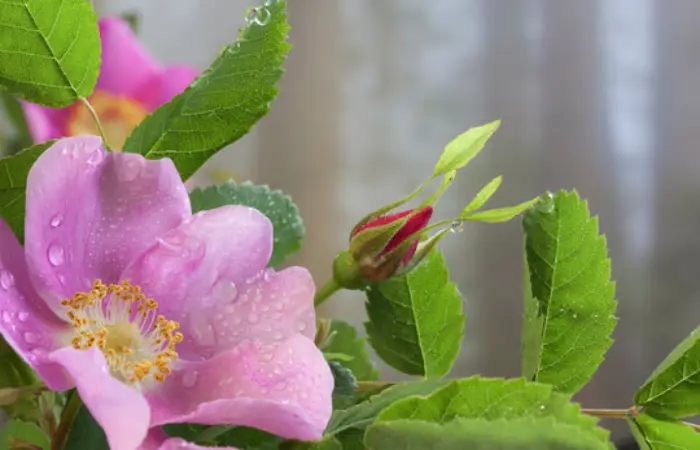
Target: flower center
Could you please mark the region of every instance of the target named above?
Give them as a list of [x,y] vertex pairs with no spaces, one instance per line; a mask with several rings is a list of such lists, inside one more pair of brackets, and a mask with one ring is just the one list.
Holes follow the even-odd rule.
[[[103,91],[95,91],[89,98],[90,103],[100,119],[105,133],[105,137],[112,149],[121,151],[127,138],[138,124],[148,115],[148,111],[139,102],[120,96],[113,95]],[[99,130],[88,108],[83,103],[79,103],[74,106],[69,118],[67,128],[67,135],[74,136],[87,134],[100,135]]]
[[65,313],[72,324],[73,330],[69,336],[71,345],[76,349],[99,348],[104,355],[113,375],[122,381],[134,384],[151,378],[161,383],[171,371],[170,364],[176,360],[178,356],[174,346],[183,340],[183,334],[176,331],[179,327],[179,322],[166,320],[164,316],[157,314],[158,305],[156,301],[143,294],[140,287],[125,281],[115,284],[104,285],[101,280],[95,280],[91,291],[75,293],[72,298],[63,300],[61,304],[69,310]]

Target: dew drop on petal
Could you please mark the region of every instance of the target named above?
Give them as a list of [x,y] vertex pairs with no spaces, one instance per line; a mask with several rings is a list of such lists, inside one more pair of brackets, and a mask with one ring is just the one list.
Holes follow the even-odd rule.
[[2,314],[2,318],[3,322],[8,323],[10,323],[12,320],[12,316],[9,311],[3,311]]
[[297,330],[301,332],[303,332],[307,327],[306,323],[302,321],[297,324]]
[[56,267],[64,263],[65,258],[65,254],[64,250],[62,246],[54,243],[49,246],[48,251],[48,258],[49,262],[52,266]]
[[0,273],[0,285],[4,290],[8,290],[14,286],[14,276],[9,271],[5,270],[1,270]]
[[18,313],[18,318],[21,322],[25,322],[27,321],[29,317],[29,313],[25,311],[22,311]]
[[50,226],[53,228],[59,227],[62,224],[63,220],[63,215],[59,213],[53,216],[50,221]]
[[275,331],[272,336],[274,340],[280,341],[283,337],[282,333],[279,331]]
[[26,343],[31,344],[33,344],[37,342],[37,335],[31,332],[25,332],[23,335],[23,337]]
[[184,387],[192,387],[196,384],[198,376],[198,372],[193,370],[189,371],[186,371],[183,375],[181,379],[181,382]]
[[216,299],[221,301],[225,303],[231,303],[235,301],[238,295],[238,289],[235,283],[226,281],[223,281],[216,284],[213,294]]
[[464,229],[464,222],[460,220],[456,220],[451,223],[450,230],[453,233],[458,233],[463,231]]

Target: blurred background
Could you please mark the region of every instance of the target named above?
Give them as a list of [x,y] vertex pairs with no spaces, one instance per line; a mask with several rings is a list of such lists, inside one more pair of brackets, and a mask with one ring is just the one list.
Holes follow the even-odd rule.
[[[428,2],[417,0],[291,0],[292,49],[274,110],[245,138],[216,156],[195,177],[195,183],[208,184],[223,171],[291,193],[300,208],[307,225],[307,246],[292,262],[310,267],[319,285],[329,277],[333,254],[345,245],[349,228],[367,212],[410,192],[429,174],[443,146],[464,129],[502,117],[504,123],[481,155],[460,176],[439,205],[442,219],[458,213],[484,183],[501,173],[505,182],[489,206],[513,205],[551,189],[576,188],[586,199],[608,237],[621,318],[608,359],[577,399],[587,408],[629,408],[633,393],[664,356],[700,322],[698,259],[700,255],[700,150],[700,6],[696,0],[443,0]],[[521,231],[518,221],[499,225],[474,224],[442,241],[453,279],[464,295],[467,324],[461,357],[452,375],[518,376],[522,302]],[[185,62],[204,70],[225,44],[233,41],[251,0],[148,0],[94,0],[100,15],[138,12],[140,35],[147,48],[165,63]],[[362,296],[343,293],[328,302],[323,311],[361,325],[365,317]],[[620,443],[629,435],[624,423],[608,423]],[[384,379],[400,379],[397,373],[384,367]]]

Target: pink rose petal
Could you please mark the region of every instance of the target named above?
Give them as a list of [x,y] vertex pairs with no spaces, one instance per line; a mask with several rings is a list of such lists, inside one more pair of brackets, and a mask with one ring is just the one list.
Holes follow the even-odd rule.
[[153,111],[179,94],[183,92],[198,74],[197,70],[189,66],[183,65],[175,65],[166,68],[159,73],[153,76],[132,93],[132,96],[146,106],[149,110]]
[[37,144],[62,137],[65,130],[70,108],[50,108],[34,104],[24,101],[20,101],[33,142]]

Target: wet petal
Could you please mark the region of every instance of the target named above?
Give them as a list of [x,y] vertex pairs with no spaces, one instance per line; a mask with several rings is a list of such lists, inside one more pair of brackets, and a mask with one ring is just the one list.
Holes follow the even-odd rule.
[[333,379],[327,362],[312,341],[301,335],[297,335],[279,343],[269,344],[248,341],[240,344],[234,349],[209,360],[196,363],[183,363],[182,369],[170,375],[162,386],[147,395],[152,408],[152,424],[190,422],[208,424],[228,424],[255,427],[286,438],[313,440],[321,438],[331,414],[331,395],[333,387]]
[[67,331],[69,325],[57,317],[47,306],[34,290],[28,274],[23,250],[10,228],[4,221],[0,220],[0,333],[11,347],[31,366],[44,381],[50,389],[63,390],[70,388],[71,383],[60,366],[54,364],[47,360],[46,355],[59,347],[59,334]]
[[168,67],[152,77],[132,93],[133,98],[139,101],[151,110],[154,110],[185,90],[190,83],[197,77],[198,71],[192,67],[183,65],[176,65]]
[[161,429],[152,429],[149,433],[145,441],[141,445],[138,450],[205,450],[209,449],[232,450],[237,450],[235,447],[205,447],[194,444],[178,438],[169,438]]
[[40,157],[30,171],[27,184],[26,247],[27,261],[38,291],[52,307],[56,308],[60,299],[71,297],[75,292],[89,290],[94,279],[99,278],[106,282],[116,282],[123,269],[160,235],[180,224],[190,214],[189,197],[171,160],[167,159],[149,161],[137,154],[105,152],[99,137],[91,136],[61,139]]
[[20,101],[33,142],[37,144],[45,142],[49,140],[58,138],[63,136],[69,112],[69,108],[60,108],[58,109],[45,107],[24,101]]
[[50,356],[51,360],[62,365],[73,379],[81,399],[94,418],[104,430],[111,450],[135,450],[145,438],[149,427],[150,417],[150,411],[149,406],[142,394],[133,388],[117,380],[110,375],[108,366],[101,351],[94,347],[86,350],[79,350],[69,347],[54,351]]
[[97,88],[105,90],[113,94],[128,95],[137,89],[160,71],[159,65],[137,39],[128,23],[119,17],[103,17],[98,22],[100,31],[102,48],[102,60],[99,77],[97,83]]
[[[269,220],[257,210],[241,206],[226,206],[198,213],[179,227],[162,237],[139,257],[125,272],[123,277],[140,286],[145,294],[157,300],[159,304],[158,312],[169,319],[180,321],[185,339],[178,347],[178,351],[184,359],[196,359],[215,354],[219,349],[218,339],[229,332],[224,325],[240,330],[231,320],[227,325],[223,323],[225,318],[231,318],[236,302],[261,300],[252,296],[261,295],[261,291],[251,291],[257,284],[255,275],[261,276],[272,252],[272,226]],[[220,322],[220,329],[214,329],[216,319]]]

